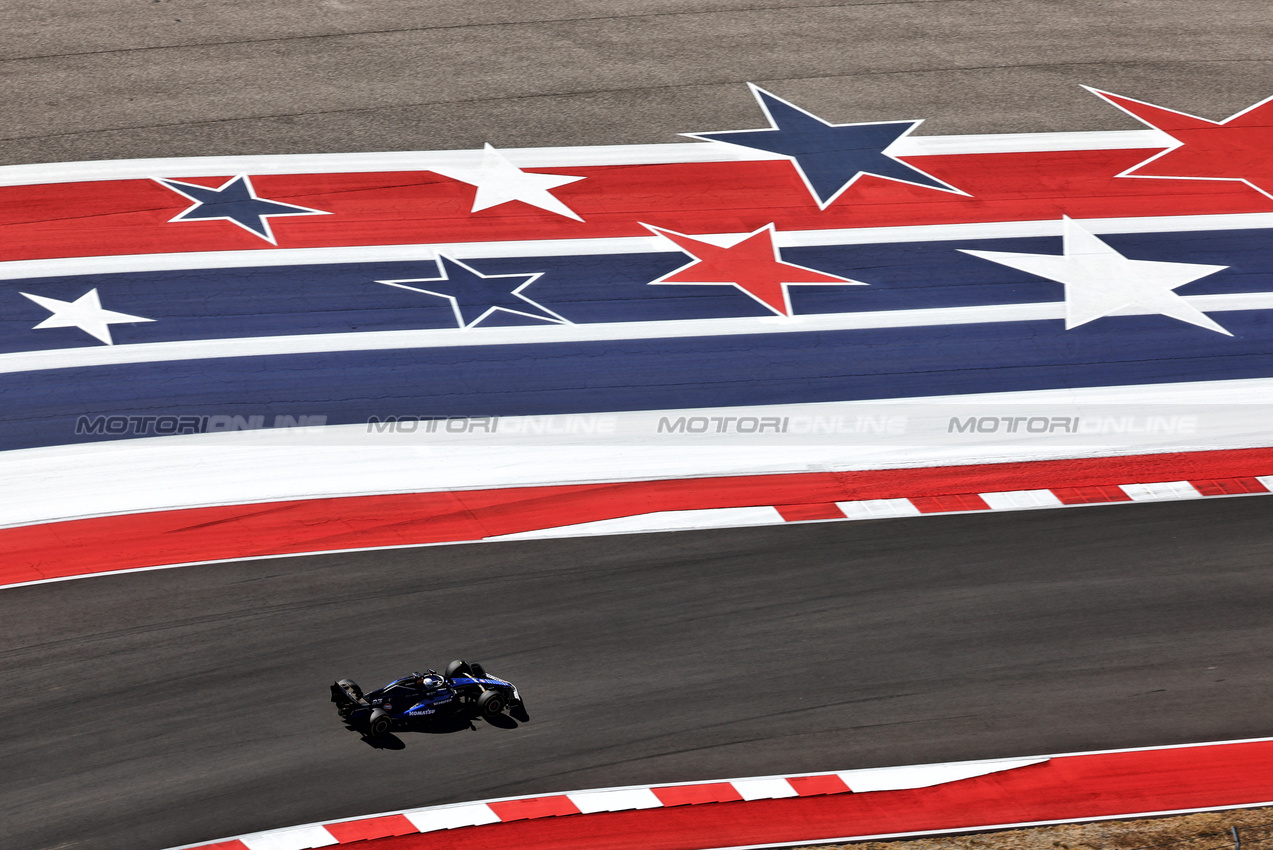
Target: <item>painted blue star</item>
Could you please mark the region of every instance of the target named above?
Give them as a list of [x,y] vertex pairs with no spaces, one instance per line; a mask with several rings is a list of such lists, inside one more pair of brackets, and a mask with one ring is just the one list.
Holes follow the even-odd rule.
[[[442,276],[431,278],[375,281],[383,284],[443,298],[450,300],[459,327],[468,328],[476,326],[496,311],[501,311],[558,324],[570,324],[565,319],[522,294],[523,290],[540,278],[544,273],[484,275],[463,263],[439,254],[438,259]],[[425,287],[405,285],[412,283],[429,284]]]
[[192,206],[173,218],[170,222],[220,219],[227,220],[273,244],[277,244],[268,221],[269,217],[330,214],[325,211],[259,198],[247,175],[239,175],[216,189],[170,179],[154,178],[158,182],[195,202]]
[[831,124],[756,86],[748,83],[772,126],[764,129],[681,134],[698,139],[723,142],[766,151],[789,157],[821,208],[825,209],[848,187],[864,174],[959,194],[967,194],[888,154],[888,148],[919,126],[923,120],[850,124]]

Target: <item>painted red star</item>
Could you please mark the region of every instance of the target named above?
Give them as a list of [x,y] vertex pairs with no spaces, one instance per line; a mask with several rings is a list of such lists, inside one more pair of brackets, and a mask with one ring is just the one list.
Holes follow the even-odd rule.
[[1146,124],[1172,137],[1179,144],[1126,171],[1123,176],[1163,177],[1243,181],[1273,199],[1273,98],[1267,99],[1221,122],[1216,122],[1089,87],[1092,92]]
[[726,247],[703,239],[648,225],[647,229],[668,239],[693,258],[693,262],[657,280],[653,284],[728,285],[736,287],[777,314],[784,316],[793,316],[788,288],[790,284],[838,285],[867,285],[861,282],[821,272],[801,266],[781,261],[774,240],[774,224],[767,225]]

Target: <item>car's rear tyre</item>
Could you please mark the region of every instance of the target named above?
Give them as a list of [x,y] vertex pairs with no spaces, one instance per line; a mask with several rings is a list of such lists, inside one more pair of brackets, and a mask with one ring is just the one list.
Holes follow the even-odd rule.
[[392,727],[392,719],[387,713],[380,709],[375,709],[368,719],[367,726],[369,736],[374,738],[388,735]]
[[457,675],[467,675],[472,672],[468,663],[458,659],[451,662],[446,668],[444,673],[444,677],[449,679]]
[[487,719],[491,719],[501,714],[505,706],[505,700],[502,694],[497,691],[485,691],[477,701],[477,707],[480,714]]

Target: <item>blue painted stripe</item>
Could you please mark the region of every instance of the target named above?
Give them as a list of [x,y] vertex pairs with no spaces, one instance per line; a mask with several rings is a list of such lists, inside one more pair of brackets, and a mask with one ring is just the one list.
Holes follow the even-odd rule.
[[[436,264],[427,261],[92,275],[0,282],[0,353],[100,345],[78,328],[34,329],[50,312],[18,294],[22,291],[70,302],[96,286],[105,309],[151,318],[153,322],[111,325],[116,344],[456,327],[449,301],[376,283],[380,280],[437,276]],[[870,286],[792,286],[792,305],[799,315],[1060,301],[1062,285],[958,252],[962,248],[1060,254],[1060,237],[789,248],[781,253],[786,261],[864,282]],[[575,323],[597,323],[763,316],[769,311],[733,286],[650,286],[650,282],[689,262],[686,254],[664,253],[474,260],[469,264],[484,274],[543,273],[523,294]],[[1180,288],[1180,295],[1273,290],[1273,230],[1108,235],[1101,238],[1130,258],[1225,265],[1232,267]],[[539,324],[537,320],[503,314],[485,324]]]
[[108,437],[74,433],[80,415],[266,416],[326,415],[328,424],[363,423],[371,416],[501,416],[840,401],[1273,376],[1273,318],[1266,310],[1222,314],[1233,339],[1160,316],[1109,317],[1066,332],[1059,321],[675,339],[255,357],[17,373],[5,376],[0,426],[0,450],[63,444]]

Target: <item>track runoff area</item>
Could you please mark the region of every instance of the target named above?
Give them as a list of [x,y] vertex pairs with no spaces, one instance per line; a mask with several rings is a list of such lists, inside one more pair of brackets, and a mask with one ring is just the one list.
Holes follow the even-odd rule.
[[[13,584],[189,562],[559,533],[758,524],[757,508],[781,522],[1255,494],[1269,489],[1264,410],[1273,370],[1265,312],[1273,305],[1266,232],[1273,227],[1273,186],[1261,160],[1242,155],[1267,134],[1265,103],[1218,122],[1101,91],[1092,94],[1145,123],[1142,132],[915,138],[915,121],[834,125],[758,86],[751,89],[768,126],[694,133],[695,145],[156,161],[9,167],[0,171],[4,209],[47,208],[41,221],[1,220],[0,274],[19,317],[0,331],[0,362],[12,394],[0,461],[9,488],[0,539],[14,542]],[[234,838],[222,846],[304,848],[371,839],[396,843],[488,840],[492,830],[547,830],[556,846],[602,819],[651,847],[651,830],[669,829],[664,847],[703,847],[704,824],[736,846],[853,837],[843,822],[871,823],[864,834],[898,834],[1268,803],[1269,743],[1263,739],[1191,747],[1029,758],[976,769],[962,763],[580,792],[397,813]],[[354,499],[434,499],[415,526],[306,529],[340,520]],[[245,529],[246,550],[209,551],[196,531],[214,522]],[[764,832],[778,815],[812,834]],[[120,558],[104,540],[135,541]]]
[[805,776],[763,777],[647,787],[613,788],[416,809],[330,823],[305,825],[182,848],[186,850],[296,850],[352,843],[391,850],[431,847],[478,848],[510,841],[527,848],[629,848],[633,850],[757,847],[919,836],[1091,820],[1153,816],[1267,805],[1268,779],[1273,763],[1273,738],[1201,745],[847,771]]

